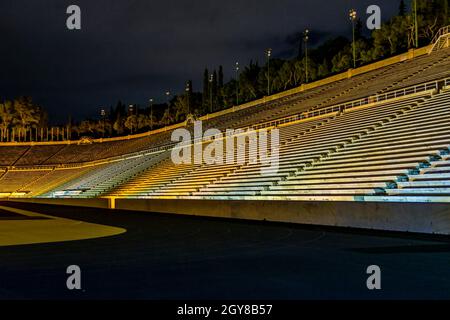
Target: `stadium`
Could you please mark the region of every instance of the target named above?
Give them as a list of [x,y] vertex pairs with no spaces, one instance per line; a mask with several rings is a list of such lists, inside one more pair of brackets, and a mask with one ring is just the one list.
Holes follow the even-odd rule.
[[[450,232],[450,27],[443,27],[436,34],[430,44],[270,95],[201,116],[189,116],[183,121],[152,130],[116,137],[92,137],[49,139],[49,131],[31,130],[21,139],[17,133],[2,130],[0,148],[0,239],[1,273],[10,275],[1,281],[0,298],[73,298],[236,299],[385,298],[449,298],[448,239]],[[192,159],[226,137],[225,132],[230,129],[245,135],[229,151],[220,143],[221,152],[214,151],[215,164],[202,161],[175,163],[172,155],[179,146],[172,136],[176,130],[185,129],[194,136],[195,124],[200,122],[204,131],[215,129],[216,134],[182,146]],[[278,135],[277,168],[263,171],[265,165],[251,160],[257,149],[245,131],[270,134],[276,130]],[[63,288],[66,266],[75,264],[85,271],[83,291],[77,292]],[[380,293],[365,289],[366,266],[381,265],[386,289]],[[238,149],[247,151],[240,162],[226,161],[227,155],[237,155]],[[331,265],[337,274],[332,274],[324,265]],[[342,277],[348,289],[342,292]]]

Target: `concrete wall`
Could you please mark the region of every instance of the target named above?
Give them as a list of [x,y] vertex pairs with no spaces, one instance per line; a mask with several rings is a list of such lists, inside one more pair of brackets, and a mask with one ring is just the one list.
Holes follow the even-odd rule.
[[105,209],[110,208],[139,211],[157,212],[175,214],[254,220],[261,220],[307,224],[358,228],[397,231],[444,234],[450,235],[450,204],[440,203],[355,202],[351,201],[318,201],[314,202],[304,201],[249,201],[227,200],[191,200],[115,199],[115,203],[103,198],[104,199],[9,199],[12,201],[99,208]]
[[440,203],[419,203],[367,202],[356,202],[350,201],[334,202],[282,201],[248,201],[226,200],[181,200],[147,199],[115,199],[115,203],[108,199],[16,199],[12,201],[53,204],[58,205],[84,206],[99,208],[114,208],[118,209],[201,216],[230,218],[252,220],[263,220],[279,222],[333,226],[422,233],[450,234],[450,204]]
[[450,234],[450,205],[437,203],[407,203],[367,202],[326,202],[280,201],[250,201],[216,200],[152,200],[116,199],[115,208],[119,209],[206,216],[256,220],[262,220],[306,224],[359,228],[424,233]]

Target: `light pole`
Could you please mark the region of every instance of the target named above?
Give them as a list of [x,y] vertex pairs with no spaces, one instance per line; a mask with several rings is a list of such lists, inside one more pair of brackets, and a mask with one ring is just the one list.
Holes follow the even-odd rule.
[[239,64],[237,61],[235,65],[236,77],[236,105],[239,105],[239,83],[240,85],[239,80]]
[[214,78],[213,74],[211,74],[209,79],[210,93],[210,113],[214,112],[213,111],[213,105],[212,90],[213,76]]
[[100,115],[101,113],[102,123],[102,137],[106,136],[105,135],[105,120],[106,112],[104,108],[101,108]]
[[[134,107],[131,103],[129,106],[129,113],[132,118],[133,115],[133,109]],[[133,134],[133,121],[131,117],[131,134]]]
[[169,117],[168,119],[170,112],[170,100],[169,102],[170,96],[170,91],[168,91],[164,94],[166,94],[167,103],[167,107],[166,112],[167,112],[166,125],[168,125]]
[[352,31],[353,39],[352,43],[353,53],[353,67],[356,68],[356,54],[355,35],[355,22],[357,17],[357,13],[355,9],[351,9],[349,12],[349,16],[352,23]]
[[309,31],[307,28],[304,33],[305,51],[305,81],[307,84],[308,80],[308,46],[307,46],[309,38]]
[[270,58],[272,53],[272,49],[270,48],[269,47],[266,51],[267,63],[267,94],[269,97],[270,93]]
[[153,98],[151,98],[149,99],[150,109],[150,125],[152,131],[153,128]]
[[186,93],[187,107],[187,114],[186,116],[190,114],[190,96],[189,98],[190,94],[190,82],[188,81],[187,80],[185,89]]

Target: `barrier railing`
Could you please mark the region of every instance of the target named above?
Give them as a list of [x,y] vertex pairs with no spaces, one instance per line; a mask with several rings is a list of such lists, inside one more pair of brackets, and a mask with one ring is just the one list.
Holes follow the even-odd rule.
[[446,86],[450,86],[450,78],[445,79],[445,83],[444,81],[445,85]]
[[439,30],[435,35],[432,41],[430,42],[433,44],[435,44],[442,35],[450,33],[450,25],[440,28]]
[[327,114],[331,114],[337,112],[342,112],[348,109],[361,106],[401,97],[408,95],[431,90],[438,90],[440,82],[449,83],[450,85],[450,77],[442,80],[437,80],[408,87],[389,92],[379,94],[359,99],[344,103],[303,112],[302,113],[279,119],[247,127],[247,128],[256,129],[275,126],[287,123]]

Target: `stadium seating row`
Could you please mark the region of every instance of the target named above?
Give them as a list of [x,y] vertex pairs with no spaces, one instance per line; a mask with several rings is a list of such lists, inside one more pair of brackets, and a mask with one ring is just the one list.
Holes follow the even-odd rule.
[[[375,134],[380,132],[419,105],[431,106],[431,104],[425,104],[425,100],[432,100],[429,95],[404,99],[398,102],[381,103],[374,106],[357,109],[328,118],[315,121],[307,121],[296,128],[289,126],[280,128],[283,136],[288,138],[281,142],[279,168],[272,174],[261,174],[261,164],[248,164],[224,171],[220,168],[205,164],[199,168],[188,168],[187,171],[178,172],[179,178],[166,180],[165,187],[147,188],[146,184],[151,183],[151,177],[147,177],[146,182],[136,181],[140,187],[139,192],[130,193],[126,184],[122,185],[119,193],[114,195],[157,197],[174,196],[190,196],[230,198],[237,196],[283,196],[287,195],[298,196],[324,195],[335,196],[375,195],[381,193],[395,181],[397,176],[408,173],[410,169],[415,169],[420,161],[425,161],[430,155],[415,155],[398,160],[399,154],[375,158],[373,162],[367,159],[370,150],[359,147],[360,142],[374,136],[371,140],[381,138]],[[345,157],[340,162],[329,164],[333,157]],[[291,136],[287,135],[284,130],[290,130]],[[382,141],[380,146],[389,143]]]

